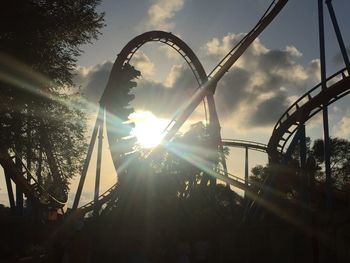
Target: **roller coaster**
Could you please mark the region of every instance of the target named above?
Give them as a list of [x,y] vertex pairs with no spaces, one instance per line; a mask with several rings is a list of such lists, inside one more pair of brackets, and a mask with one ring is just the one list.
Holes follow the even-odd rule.
[[[93,131],[87,155],[72,208],[84,214],[94,211],[97,216],[102,205],[118,197],[119,184],[117,183],[100,195],[99,190],[103,128],[106,121],[107,137],[113,162],[118,175],[127,174],[132,164],[142,157],[136,146],[136,139],[129,135],[135,124],[129,122],[128,116],[134,110],[128,107],[129,102],[135,98],[123,88],[129,68],[129,63],[136,51],[145,44],[151,42],[159,42],[172,48],[183,58],[190,68],[199,86],[190,99],[175,112],[172,119],[163,132],[163,143],[143,158],[148,158],[161,147],[166,149],[167,145],[172,141],[175,135],[200,103],[205,102],[209,116],[209,129],[214,150],[222,151],[223,147],[238,147],[246,149],[246,170],[245,179],[229,174],[224,163],[222,172],[216,172],[215,178],[250,193],[252,182],[248,182],[248,173],[247,162],[248,150],[252,150],[267,153],[270,163],[280,163],[284,161],[295,147],[300,129],[309,119],[332,103],[347,95],[350,91],[350,68],[347,56],[343,54],[346,67],[327,78],[296,100],[283,114],[274,127],[268,144],[240,140],[222,139],[220,133],[220,124],[215,105],[214,96],[218,83],[226,73],[260,34],[274,19],[287,4],[288,0],[274,0],[253,29],[245,35],[241,41],[231,49],[228,53],[208,75],[197,56],[187,44],[178,37],[170,33],[161,31],[152,31],[141,34],[130,41],[120,52],[114,64],[106,87],[100,101],[100,108]],[[40,207],[53,207],[62,208],[67,202],[66,198],[59,198],[39,184],[37,179],[29,170],[18,154],[13,150],[0,150],[0,163],[4,169],[11,206],[15,206],[15,202],[12,189],[11,180],[21,189],[31,204]],[[98,140],[98,151],[96,181],[94,200],[80,207],[79,203],[89,165],[96,140]],[[268,181],[258,193],[263,194]],[[338,37],[339,44],[344,46],[342,38]],[[337,32],[337,22],[333,20]],[[52,168],[59,174],[57,167]]]

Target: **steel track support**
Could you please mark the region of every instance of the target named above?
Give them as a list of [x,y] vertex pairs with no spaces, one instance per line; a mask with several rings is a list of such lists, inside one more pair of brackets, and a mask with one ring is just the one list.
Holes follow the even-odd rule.
[[290,160],[295,149],[298,143],[300,143],[301,138],[302,134],[302,128],[301,126],[305,124],[300,124],[291,142],[290,143],[286,152],[283,156],[282,159],[282,164],[287,165]]
[[11,211],[14,215],[16,210],[16,205],[14,195],[12,186],[11,179],[10,175],[9,175],[7,170],[5,169],[4,171],[6,183],[8,195],[10,207],[11,209]]
[[299,146],[300,164],[300,172],[301,170],[300,177],[300,183],[301,181],[300,188],[303,206],[304,214],[306,222],[309,220],[308,212],[309,204],[308,191],[307,193],[308,185],[307,168],[306,166],[307,152],[306,137],[305,124],[301,124],[299,127],[300,131],[300,137],[299,142],[300,148]]
[[[331,183],[331,178],[330,155],[330,146],[329,129],[328,114],[327,103],[323,107],[323,121],[324,143],[324,158],[325,162],[326,184],[326,205],[329,210],[333,209],[332,208],[332,204]],[[327,90],[326,81],[326,73],[325,50],[325,46],[324,27],[323,0],[318,0],[318,8],[319,30],[319,36],[320,54],[321,80],[322,90]]]
[[[209,112],[209,117],[210,129],[211,137],[213,138],[215,145],[219,151],[225,176],[228,176],[227,171],[226,159],[225,158],[224,150],[221,137],[221,129],[219,119],[216,110],[216,108],[213,94],[214,96],[215,89],[208,91],[207,99]],[[212,182],[216,184],[216,179],[211,179]]]
[[[247,188],[249,187],[248,183],[249,179],[249,166],[248,151],[248,147],[245,147],[245,184],[247,187]],[[248,201],[246,192],[245,190],[244,197],[246,202],[247,204],[247,200]]]
[[[17,184],[16,185],[16,211],[17,215],[23,215],[24,202],[23,191],[21,187]],[[21,173],[22,171],[22,167],[21,160],[20,160],[17,155],[15,159],[15,164],[17,168]]]
[[80,199],[83,188],[87,173],[90,162],[94,147],[98,131],[101,124],[101,121],[99,117],[101,114],[102,109],[100,106],[99,110],[94,127],[90,142],[88,149],[87,154],[82,171],[82,172],[78,186],[74,200],[72,208],[74,210],[76,210],[79,204]]
[[101,169],[102,155],[103,135],[103,131],[105,116],[105,109],[103,106],[100,112],[101,115],[97,117],[100,119],[99,131],[98,142],[98,150],[97,157],[96,172],[95,183],[94,202],[94,206],[93,213],[94,217],[98,216],[98,214],[100,206],[98,201],[99,195],[100,181]]
[[343,59],[347,69],[349,76],[350,74],[350,63],[349,59],[344,42],[342,36],[338,23],[335,13],[332,3],[332,0],[326,0],[326,2],[331,19],[338,42],[342,55]]

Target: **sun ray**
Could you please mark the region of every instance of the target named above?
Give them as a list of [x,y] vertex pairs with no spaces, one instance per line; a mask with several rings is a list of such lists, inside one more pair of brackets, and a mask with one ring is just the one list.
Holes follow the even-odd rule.
[[152,113],[148,111],[138,111],[140,112],[135,112],[130,115],[129,119],[135,123],[135,128],[132,130],[131,135],[136,137],[139,145],[143,148],[153,148],[159,144],[160,144],[163,138],[163,131],[168,122],[167,120],[158,118]]

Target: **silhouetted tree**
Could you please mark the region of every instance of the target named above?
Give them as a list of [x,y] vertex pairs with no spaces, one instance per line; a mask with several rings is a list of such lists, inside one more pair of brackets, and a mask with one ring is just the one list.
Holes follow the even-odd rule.
[[[348,140],[339,138],[330,138],[330,151],[331,149],[330,155],[332,179],[337,188],[341,188],[345,185],[349,185],[350,167],[350,143]],[[319,171],[324,162],[324,147],[322,139],[318,139],[314,141],[311,151],[312,156],[316,159]],[[319,179],[324,180],[324,173],[320,170],[318,174]]]
[[[299,148],[297,147],[287,165],[280,165],[282,164],[271,166],[269,165],[265,166],[259,165],[252,168],[250,179],[256,184],[253,184],[256,192],[266,177],[271,176],[273,183],[268,187],[271,187],[282,196],[294,201],[302,197],[303,185],[307,181],[309,181],[309,185],[307,186],[308,191],[316,185],[316,191],[312,200],[320,205],[324,205],[324,201],[321,197],[320,192],[323,188],[321,187],[325,180],[325,174],[323,170],[324,156],[323,139],[317,139],[312,143],[307,139],[307,152],[308,160],[315,162],[312,166],[312,175],[310,174],[311,170],[303,171],[301,170],[299,157]],[[330,139],[331,151],[331,167],[332,179],[334,187],[340,189],[349,189],[350,159],[350,142],[345,139],[335,138]],[[303,176],[310,176],[306,181],[302,179]],[[316,192],[318,193],[316,197]]]
[[[28,166],[37,173],[39,181],[46,180],[47,184],[55,185],[60,184],[67,187],[67,180],[80,170],[82,158],[85,147],[84,133],[85,129],[85,121],[78,94],[73,88],[72,78],[77,56],[82,52],[79,48],[82,44],[89,43],[92,39],[96,39],[103,24],[103,15],[95,10],[100,0],[54,1],[45,0],[3,1],[0,10],[0,61],[1,69],[0,82],[1,90],[0,99],[1,103],[0,114],[0,138],[3,149],[13,148],[25,158]],[[59,170],[63,178],[51,177],[51,175]],[[41,178],[45,173],[47,178]]]

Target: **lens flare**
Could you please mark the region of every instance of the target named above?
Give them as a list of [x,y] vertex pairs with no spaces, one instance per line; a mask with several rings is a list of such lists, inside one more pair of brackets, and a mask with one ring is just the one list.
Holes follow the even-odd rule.
[[158,145],[162,141],[163,137],[162,133],[168,122],[165,120],[157,118],[153,113],[147,111],[143,112],[135,112],[130,115],[129,119],[135,123],[135,127],[130,134],[136,137],[139,145],[144,148],[152,148]]

